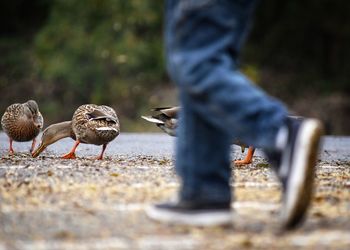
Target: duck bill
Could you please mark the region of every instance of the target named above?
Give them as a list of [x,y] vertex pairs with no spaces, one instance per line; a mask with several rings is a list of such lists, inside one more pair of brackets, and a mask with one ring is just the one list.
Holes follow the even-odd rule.
[[32,153],[32,157],[35,158],[38,156],[39,156],[40,153],[45,150],[47,146],[45,144],[41,143],[37,149]]

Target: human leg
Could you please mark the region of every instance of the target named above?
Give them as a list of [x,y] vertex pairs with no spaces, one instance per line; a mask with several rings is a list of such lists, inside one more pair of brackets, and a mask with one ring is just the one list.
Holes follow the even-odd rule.
[[[277,131],[283,123],[287,114],[285,106],[273,98],[267,95],[238,70],[237,61],[242,42],[248,30],[253,7],[255,1],[230,1],[208,0],[206,1],[168,1],[167,21],[165,34],[166,38],[168,70],[171,77],[181,90],[191,97],[194,110],[210,123],[224,130],[233,138],[239,139],[249,145],[260,147],[274,147],[274,142]],[[190,2],[198,2],[192,6]]]
[[232,221],[230,208],[231,200],[230,180],[231,174],[230,159],[229,155],[231,140],[223,131],[209,124],[198,115],[192,111],[191,107],[190,98],[184,93],[180,93],[182,106],[188,107],[180,113],[179,121],[180,125],[177,131],[178,136],[176,147],[176,170],[182,181],[178,200],[168,203],[160,204],[148,209],[148,215],[152,218],[162,221],[192,225],[211,226],[220,224],[228,224]]
[[[159,207],[158,211],[181,212],[187,206],[182,203],[195,197],[198,205],[204,196],[201,191],[214,189],[209,185],[213,180],[208,174],[212,168],[216,174],[225,169],[225,164],[218,164],[220,156],[225,159],[226,150],[224,155],[220,155],[215,149],[225,149],[225,140],[212,143],[208,136],[201,138],[203,152],[195,150],[194,141],[185,141],[189,134],[195,138],[195,132],[205,135],[221,134],[223,138],[238,139],[250,145],[264,148],[270,156],[274,156],[279,162],[275,168],[283,184],[284,180],[279,173],[279,169],[283,166],[281,159],[289,159],[287,165],[288,173],[284,195],[284,207],[287,211],[287,216],[282,216],[284,227],[296,224],[300,221],[308,206],[308,202],[297,200],[296,197],[309,198],[312,191],[309,182],[314,168],[321,128],[320,124],[312,120],[301,121],[300,125],[290,126],[285,106],[278,101],[267,95],[237,70],[237,58],[241,42],[245,35],[249,22],[253,1],[222,1],[209,0],[199,1],[168,1],[166,33],[168,66],[169,72],[172,78],[178,85],[180,90],[182,111],[178,133],[176,168],[183,181],[180,196],[180,202],[170,206],[166,204]],[[303,144],[303,149],[307,152],[300,161],[297,153],[290,153]],[[200,156],[214,153],[217,157],[215,161],[204,161]],[[207,196],[206,203],[215,204],[215,195]],[[225,185],[216,185],[215,192],[220,193],[220,189],[225,190]],[[201,130],[201,124],[214,128],[214,130]],[[276,142],[281,133],[283,139],[278,148]],[[301,176],[300,184],[296,184],[290,179],[296,179]],[[304,190],[304,192],[289,192],[288,190]],[[290,139],[293,133],[298,140]],[[225,178],[217,181],[224,183]],[[152,217],[156,219],[157,213]],[[299,154],[303,152],[296,150]],[[273,161],[273,157],[268,157]]]
[[[192,60],[191,51],[200,56],[208,56],[217,53],[211,47],[221,43],[221,34],[217,34],[216,38],[205,43],[210,47],[204,51],[197,51],[198,47],[187,48],[187,38],[176,44],[179,33],[184,35],[192,30],[186,25],[177,30],[178,23],[173,23],[174,19],[180,22],[184,19],[189,20],[189,26],[195,25],[197,30],[201,30],[201,32],[189,39],[196,39],[200,46],[202,35],[209,30],[202,18],[206,17],[215,19],[219,12],[225,10],[225,6],[221,6],[212,14],[210,10],[213,1],[202,1],[203,5],[192,4],[184,1],[167,1],[168,7],[167,19],[168,23],[166,31],[169,69],[174,80],[178,79],[180,94],[181,109],[177,134],[176,170],[182,181],[178,202],[162,204],[154,207],[148,212],[151,217],[164,221],[192,224],[198,221],[194,218],[199,218],[198,222],[207,225],[225,224],[231,221],[230,213],[230,206],[231,196],[229,183],[231,174],[229,152],[232,140],[232,131],[216,124],[226,117],[216,117],[214,123],[209,116],[218,116],[218,113],[210,112],[210,103],[203,99],[208,92],[198,90],[195,94],[193,89],[198,88],[194,82],[185,80],[189,85],[182,84],[183,76],[182,67],[186,65],[179,65],[173,59],[179,56]],[[218,60],[217,65],[209,65],[209,69],[219,80],[221,76],[214,71],[216,67],[227,67],[226,63]],[[237,47],[238,41],[245,31],[240,26],[238,33],[235,37],[228,37]],[[192,11],[198,7],[206,9],[206,15],[197,15]],[[232,68],[225,68],[224,74],[232,73]],[[220,84],[219,89],[230,83],[225,81]],[[209,29],[220,24],[216,24],[214,19],[213,24],[209,24]],[[214,92],[218,89],[213,80],[212,82]],[[249,6],[240,6],[246,13]],[[207,63],[202,64],[198,61],[200,67],[206,67]],[[242,22],[237,19],[229,22]],[[217,218],[213,220],[205,220],[208,218]],[[231,55],[227,59],[233,61]],[[188,19],[189,17],[193,18],[194,22]],[[232,32],[228,28],[225,32]],[[232,97],[237,99],[238,95]],[[233,66],[233,62],[229,64]]]

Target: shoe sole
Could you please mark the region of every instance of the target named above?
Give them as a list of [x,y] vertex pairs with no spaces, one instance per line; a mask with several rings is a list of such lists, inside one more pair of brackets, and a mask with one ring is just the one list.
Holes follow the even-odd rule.
[[305,121],[301,124],[300,131],[296,139],[296,141],[293,158],[295,159],[292,164],[292,170],[288,179],[287,184],[283,207],[281,211],[282,226],[286,229],[292,229],[301,223],[304,218],[311,201],[313,193],[313,185],[314,181],[315,167],[319,149],[320,139],[323,133],[323,128],[320,122],[314,119],[310,119]]
[[190,213],[182,213],[168,210],[164,209],[160,209],[154,206],[148,206],[145,211],[148,217],[156,221],[163,222],[170,224],[178,225],[201,226],[207,227],[218,226],[224,226],[232,224],[232,215],[231,211],[215,211],[195,213],[196,212]]

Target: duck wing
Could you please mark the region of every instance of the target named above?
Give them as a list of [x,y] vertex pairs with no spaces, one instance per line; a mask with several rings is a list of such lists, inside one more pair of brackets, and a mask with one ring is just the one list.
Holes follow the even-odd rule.
[[93,111],[89,112],[86,113],[87,117],[88,117],[89,121],[94,120],[103,120],[110,121],[116,123],[118,122],[118,120],[116,116],[113,116],[113,114],[110,114],[99,109],[94,109]]
[[152,111],[157,112],[157,114],[150,116],[141,116],[141,117],[149,122],[154,123],[166,133],[172,136],[176,136],[177,119],[177,115],[179,110],[179,107],[162,107],[160,108],[153,108]]
[[180,107],[176,106],[177,107],[165,107],[153,108],[152,111],[156,111],[161,113],[165,115],[170,118],[177,118],[178,114],[179,110],[180,112]]

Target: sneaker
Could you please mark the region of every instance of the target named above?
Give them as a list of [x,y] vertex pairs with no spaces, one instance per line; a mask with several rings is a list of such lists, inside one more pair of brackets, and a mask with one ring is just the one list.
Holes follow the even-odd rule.
[[288,132],[287,141],[283,149],[278,152],[266,152],[267,157],[276,170],[277,174],[281,181],[283,186],[283,203],[281,211],[281,219],[283,228],[288,229],[292,229],[299,225],[304,219],[312,198],[315,168],[319,147],[321,137],[323,133],[323,126],[317,119],[304,119],[289,117],[287,121],[287,128]]
[[154,220],[171,224],[181,225],[200,226],[219,226],[230,225],[232,222],[232,216],[231,212],[230,203],[201,203],[190,201],[183,201],[179,201],[160,204],[148,207],[146,211],[147,216]]

